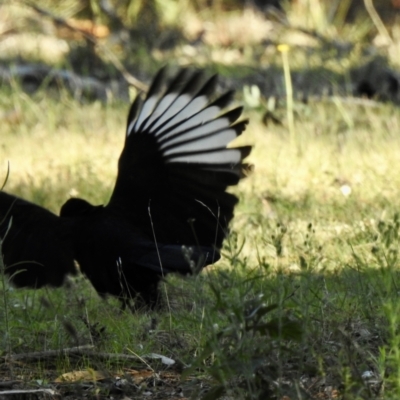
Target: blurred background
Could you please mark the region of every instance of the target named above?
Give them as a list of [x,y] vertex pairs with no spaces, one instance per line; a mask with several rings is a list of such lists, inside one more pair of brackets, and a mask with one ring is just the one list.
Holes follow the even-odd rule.
[[280,44],[287,44],[295,98],[306,101],[310,96],[333,95],[351,95],[400,102],[399,58],[400,34],[400,0],[394,0],[126,0],[68,0],[60,2],[41,0],[35,2],[21,1],[3,2],[0,6],[0,84],[9,86],[16,79],[27,92],[35,92],[38,88],[67,87],[77,98],[89,100],[129,99],[129,86],[145,91],[146,84],[158,68],[166,64],[205,67],[224,76],[221,85],[237,88],[247,87],[245,97],[249,105],[258,106],[260,97],[285,96]]
[[[135,397],[112,392],[113,398],[143,398],[152,390],[163,394],[156,398],[194,398],[205,388],[213,388],[202,399],[214,399],[226,393],[233,399],[400,399],[399,270],[400,250],[400,108],[400,0],[72,0],[0,1],[0,182],[8,181],[4,190],[57,212],[69,196],[84,198],[95,204],[106,204],[115,182],[130,99],[146,87],[158,69],[165,65],[205,68],[207,74],[220,73],[220,89],[234,88],[245,107],[243,115],[252,122],[236,143],[255,146],[248,160],[255,165],[255,172],[233,189],[240,199],[220,263],[190,280],[172,276],[165,285],[170,311],[154,315],[120,313],[118,301],[100,299],[86,279],[80,278],[61,290],[12,290],[3,277],[0,294],[0,346],[8,354],[68,348],[93,343],[96,351],[142,355],[156,353],[179,360],[174,386],[180,384],[180,366],[192,365],[195,379],[184,379],[183,389],[168,397],[172,378],[153,378]],[[32,388],[85,365],[99,372],[115,369],[111,362],[70,357],[49,365],[9,362],[19,382],[21,375]],[[91,398],[110,398],[109,384],[94,383]],[[72,399],[87,395],[77,385],[78,394],[62,389]],[[171,370],[147,360],[154,372]],[[132,368],[131,360],[122,365]]]

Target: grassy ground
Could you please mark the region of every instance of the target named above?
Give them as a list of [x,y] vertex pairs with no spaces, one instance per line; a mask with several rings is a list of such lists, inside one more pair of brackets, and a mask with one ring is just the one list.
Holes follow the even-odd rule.
[[[53,387],[60,374],[76,372],[68,377],[75,384],[57,384],[64,397],[164,398],[245,399],[396,399],[400,398],[399,265],[400,158],[399,109],[393,105],[323,97],[318,101],[294,104],[294,131],[290,136],[284,103],[276,112],[284,125],[262,124],[262,112],[248,107],[244,113],[252,122],[238,142],[255,146],[250,158],[256,170],[233,191],[241,198],[232,227],[232,234],[225,243],[223,260],[194,278],[170,277],[163,288],[167,306],[163,312],[149,314],[122,312],[114,299],[101,300],[83,276],[68,282],[65,288],[33,291],[15,290],[3,279],[0,289],[0,347],[3,351],[0,366],[0,380],[17,380],[21,387]],[[95,204],[106,203],[112,190],[123,140],[128,104],[118,102],[79,104],[65,91],[57,94],[42,90],[29,97],[16,85],[0,92],[0,182],[6,175],[9,161],[11,173],[5,190],[56,211],[70,195],[83,197]],[[341,73],[364,53],[360,42],[373,28],[371,21],[356,25],[332,25],[318,0],[298,1],[288,18],[290,24],[316,30],[328,39],[338,39],[335,49],[314,46],[309,35],[293,34],[293,29],[275,28],[253,13],[212,19],[223,13],[208,11],[198,15],[191,12],[187,30],[201,28],[200,19],[208,20],[204,48],[181,46],[170,52],[146,52],[143,64],[154,57],[159,64],[172,57],[182,64],[217,62],[220,72],[233,71],[231,80],[247,68],[276,64],[280,69],[281,55],[274,46],[255,46],[265,35],[291,43],[290,64],[300,71],[323,65]],[[398,61],[398,28],[393,27],[388,56],[393,65]],[[173,367],[147,356],[153,352],[175,360]],[[358,43],[340,59],[340,47],[343,40]],[[86,345],[79,355],[74,349],[66,356],[49,351],[73,348]],[[85,377],[75,371],[89,371]],[[115,376],[123,377],[117,386]],[[251,37],[256,30],[262,37]]]
[[[157,314],[133,314],[119,311],[117,302],[100,300],[85,279],[80,277],[61,289],[33,291],[14,290],[4,282],[0,298],[1,344],[5,355],[69,348],[79,345],[93,345],[97,352],[143,356],[150,353],[165,355],[175,360],[179,368],[169,368],[152,359],[122,360],[96,359],[91,356],[44,358],[41,362],[9,361],[1,365],[4,377],[47,385],[62,373],[85,369],[132,376],[131,370],[175,371],[174,380],[161,375],[156,379],[174,381],[183,369],[186,374],[181,384],[185,396],[200,394],[214,398],[224,393],[232,398],[285,398],[375,398],[396,399],[400,394],[400,378],[398,277],[399,219],[399,110],[391,105],[357,105],[345,100],[327,101],[296,105],[295,134],[291,139],[286,126],[262,125],[260,112],[246,110],[251,122],[240,142],[255,145],[251,158],[256,170],[235,191],[241,198],[232,227],[233,233],[226,242],[222,261],[199,276],[188,279],[172,278],[165,284],[168,309]],[[18,110],[19,118],[2,124],[0,155],[4,177],[9,160],[11,173],[6,190],[56,211],[69,195],[79,195],[95,203],[105,203],[110,193],[116,172],[116,162],[123,143],[126,104],[116,103],[106,106],[99,104],[78,105],[65,94],[55,99],[43,92],[29,98],[17,89],[0,97],[2,109]],[[155,377],[132,390],[132,397],[158,390],[152,387]],[[111,390],[97,384],[90,389],[103,395]],[[196,379],[206,385],[202,390]]]

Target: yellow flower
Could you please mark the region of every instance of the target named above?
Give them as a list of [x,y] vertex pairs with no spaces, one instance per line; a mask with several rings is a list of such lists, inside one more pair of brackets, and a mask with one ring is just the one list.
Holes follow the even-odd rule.
[[288,44],[279,44],[277,47],[278,51],[283,52],[288,52],[290,48]]

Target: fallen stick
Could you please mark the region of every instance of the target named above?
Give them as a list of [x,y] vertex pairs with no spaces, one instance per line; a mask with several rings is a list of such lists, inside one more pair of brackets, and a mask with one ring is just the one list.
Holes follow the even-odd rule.
[[56,350],[52,350],[36,352],[24,353],[4,356],[0,358],[5,362],[23,361],[28,362],[40,361],[51,358],[58,357],[61,355],[74,356],[87,356],[87,357],[105,360],[110,360],[108,359],[117,360],[119,359],[124,360],[140,361],[142,359],[140,357],[133,355],[121,354],[98,352],[94,351],[94,346],[90,345],[76,347]]

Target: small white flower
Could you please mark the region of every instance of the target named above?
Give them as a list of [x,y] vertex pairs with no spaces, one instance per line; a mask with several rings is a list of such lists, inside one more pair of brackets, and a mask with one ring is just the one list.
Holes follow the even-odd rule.
[[340,190],[343,195],[343,196],[347,197],[351,194],[352,190],[350,186],[346,184],[345,184],[340,187]]

